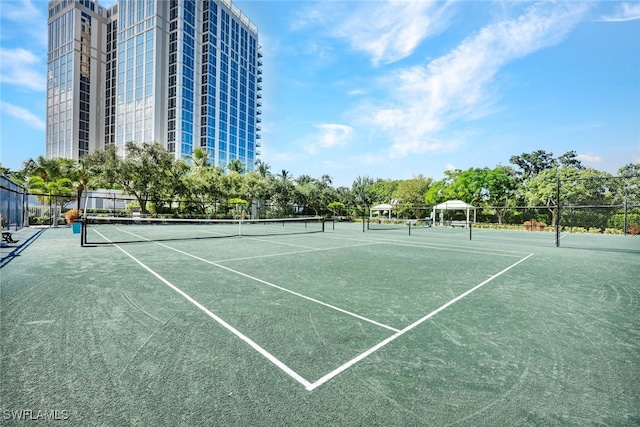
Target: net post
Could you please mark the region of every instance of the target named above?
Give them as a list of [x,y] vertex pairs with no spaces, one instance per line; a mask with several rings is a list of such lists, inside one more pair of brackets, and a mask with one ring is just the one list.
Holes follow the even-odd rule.
[[411,235],[411,221],[409,221],[408,224],[408,231],[410,237]]
[[364,215],[362,217],[363,230],[362,228],[363,234],[365,231],[365,223],[366,219]]
[[471,242],[472,238],[472,222],[470,222],[468,223],[469,231],[469,239]]
[[81,234],[80,232],[81,247],[84,247],[86,244],[86,233],[87,229],[86,218],[81,218]]
[[322,232],[325,232],[325,226],[326,220],[323,216],[321,219],[321,226]]

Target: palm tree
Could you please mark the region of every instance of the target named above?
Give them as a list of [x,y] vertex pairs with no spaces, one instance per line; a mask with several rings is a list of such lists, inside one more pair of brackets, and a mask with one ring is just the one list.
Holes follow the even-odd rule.
[[301,186],[307,185],[312,183],[316,180],[309,175],[304,174],[302,175],[301,175],[295,180],[298,185]]
[[267,163],[259,159],[255,161],[256,172],[257,171],[263,178],[267,178],[267,177],[270,173],[271,166]]
[[277,207],[279,208],[279,214],[286,215],[289,211],[289,204],[293,195],[294,188],[291,175],[289,171],[283,169],[279,175],[272,177],[273,192],[272,199]]
[[286,181],[294,179],[293,178],[290,172],[284,169],[283,168],[281,172],[278,176],[282,181]]
[[210,165],[209,160],[209,151],[202,147],[198,147],[193,150],[192,154],[190,157],[193,163],[193,167],[198,170],[206,167]]
[[323,174],[321,178],[321,181],[328,185],[331,185],[333,181],[331,176],[327,174]]
[[245,165],[238,159],[231,159],[227,166],[227,170],[231,172],[236,172],[239,174],[243,174],[246,170]]
[[[75,165],[75,161],[68,159],[48,159],[43,156],[40,156],[35,159],[30,158],[23,162],[23,172],[26,178],[27,189],[39,195],[39,199],[45,203],[49,203],[49,208],[50,214],[52,209],[52,203],[55,197],[56,214],[59,200],[63,204],[69,201],[72,197],[74,187],[73,182],[70,176]],[[56,217],[56,215],[52,215],[52,219]]]

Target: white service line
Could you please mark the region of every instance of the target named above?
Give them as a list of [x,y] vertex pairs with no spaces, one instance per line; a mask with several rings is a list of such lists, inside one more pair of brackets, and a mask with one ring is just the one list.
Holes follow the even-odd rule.
[[198,260],[228,271],[247,278],[277,289],[307,300],[324,306],[375,325],[395,332],[399,331],[398,329],[375,321],[373,320],[349,311],[340,308],[313,298],[285,288],[266,281],[247,274],[230,268],[217,263],[169,246],[155,241],[156,244]]
[[352,248],[356,247],[377,245],[381,243],[375,242],[369,242],[353,245],[343,246],[339,246],[328,248],[318,248],[299,251],[285,252],[270,254],[249,256],[245,257],[225,259],[218,260],[212,261],[217,263],[222,262],[226,262],[244,260],[250,260],[264,258],[292,255],[314,252],[325,251],[331,251],[348,248]]
[[413,329],[446,308],[475,291],[494,279],[503,274],[535,254],[531,253],[518,261],[499,272],[455,298],[446,303],[440,307],[386,339],[341,366],[330,372],[305,388],[311,391],[338,375],[355,364],[389,343]]
[[[396,333],[389,337],[312,383],[308,381],[256,343],[207,309],[184,292],[175,286],[116,244],[113,245],[124,253],[168,286],[173,289],[217,322],[244,341],[283,371],[304,386],[306,390],[312,391],[388,344],[426,321],[440,312],[531,257],[535,253],[531,253],[458,296],[444,304],[435,310],[404,328],[400,330],[381,324],[306,296],[297,293],[215,263],[158,242],[153,242],[159,245],[240,275],[326,306],[396,332]],[[101,236],[108,241],[106,237],[96,231]]]
[[407,243],[403,240],[390,239],[384,238],[348,238],[333,236],[322,236],[325,238],[347,240],[363,241],[376,242],[382,244],[430,249],[437,249],[442,251],[461,252],[512,257],[519,257],[529,252],[506,250],[498,249],[487,249],[483,251],[484,248],[479,247],[474,250],[468,249],[462,249],[458,244],[457,246],[437,243],[414,241],[414,243]]
[[[190,257],[236,274],[250,279],[274,288],[291,294],[304,299],[332,309],[375,325],[395,332],[399,331],[398,329],[381,323],[357,314],[318,300],[269,282],[247,274],[222,265],[217,262],[211,261],[167,245],[159,242],[152,242],[166,248]],[[127,231],[121,230],[138,238],[149,240],[143,237]],[[316,249],[319,250],[331,250],[329,249]]]
[[[172,289],[225,328],[242,340],[292,378],[301,384],[306,388],[310,387],[311,383],[297,373],[259,345],[209,310],[189,295],[168,281],[118,245],[114,243],[114,246],[125,254],[166,285]],[[100,236],[109,241],[104,235],[96,231]]]

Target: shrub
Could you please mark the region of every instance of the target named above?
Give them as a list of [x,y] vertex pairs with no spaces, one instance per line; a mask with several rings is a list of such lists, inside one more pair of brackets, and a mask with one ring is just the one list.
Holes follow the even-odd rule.
[[67,211],[66,210],[65,216],[67,224],[71,224],[72,223],[79,218],[80,213],[78,209],[71,209]]
[[605,234],[611,234],[618,235],[622,234],[622,231],[616,228],[605,228],[604,233]]

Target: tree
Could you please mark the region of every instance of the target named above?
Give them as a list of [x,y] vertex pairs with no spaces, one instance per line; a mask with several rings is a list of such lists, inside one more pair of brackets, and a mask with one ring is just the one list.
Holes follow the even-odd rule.
[[256,170],[255,170],[258,174],[264,178],[267,178],[270,174],[270,170],[271,168],[269,164],[259,159],[255,161],[255,166]]
[[[547,169],[530,179],[526,187],[525,197],[527,202],[532,206],[546,206],[552,216],[551,221],[552,225],[558,225],[559,206],[571,206],[590,205],[594,203],[600,203],[610,197],[605,181],[609,175],[591,168],[579,170],[573,167],[561,167],[556,169]],[[561,184],[560,200],[558,200],[558,184]]]
[[49,204],[51,209],[53,203],[63,205],[73,199],[74,193],[74,185],[70,176],[75,167],[75,161],[68,159],[47,159],[43,156],[40,156],[35,159],[28,159],[23,164],[23,173],[26,178],[26,185],[29,191],[40,195],[38,198],[45,203]]
[[376,180],[369,185],[369,190],[371,194],[371,204],[380,203],[391,203],[395,192],[398,186],[401,181],[377,178]]
[[397,186],[393,194],[393,199],[398,200],[401,208],[410,212],[414,218],[424,217],[425,206],[424,204],[426,195],[433,181],[433,178],[427,178],[420,174],[411,179],[400,181]]
[[515,206],[517,202],[518,192],[518,184],[515,171],[512,167],[499,165],[495,168],[487,171],[485,175],[486,197],[485,201],[491,208],[496,210],[497,219],[499,224],[502,224],[504,217],[511,207]]
[[231,159],[228,164],[227,166],[227,170],[231,172],[235,172],[239,174],[242,174],[246,172],[246,169],[244,163],[238,159]]
[[260,211],[262,211],[269,194],[269,184],[266,177],[262,176],[260,172],[256,171],[252,171],[245,175],[242,185],[242,194],[255,205],[258,212],[258,217],[260,217]]
[[83,156],[83,161],[88,171],[93,187],[111,189],[123,189],[119,175],[123,167],[123,159],[119,156],[115,145],[111,144],[105,147],[105,149]]
[[556,158],[553,157],[553,153],[548,153],[544,150],[538,150],[531,153],[523,153],[518,156],[512,156],[509,161],[520,169],[518,173],[523,182],[532,177],[545,170],[561,167],[571,168],[582,171],[584,167],[578,159],[575,151],[570,151]]
[[509,161],[520,169],[518,172],[522,180],[526,180],[533,176],[537,175],[541,172],[555,167],[556,163],[553,157],[553,153],[548,153],[544,150],[538,150],[531,153],[523,153],[518,156],[512,156]]
[[373,190],[373,186],[374,182],[370,177],[366,176],[366,177],[359,176],[353,181],[351,191],[353,196],[353,200],[356,206],[360,211],[364,213],[371,205],[374,198],[375,193]]
[[279,175],[273,176],[271,178],[271,183],[273,191],[272,195],[272,199],[280,215],[285,215],[289,214],[291,209],[290,204],[293,199],[294,191],[295,190],[291,175],[289,171],[283,169]]
[[637,164],[628,164],[619,169],[618,174],[623,180],[622,185],[616,190],[616,198],[619,203],[623,203],[626,201],[627,205],[640,206],[640,163]]
[[130,142],[126,144],[126,157],[122,163],[122,170],[115,176],[118,182],[123,188],[126,193],[135,196],[139,203],[142,214],[147,213],[147,204],[150,200],[156,206],[160,205],[163,201],[170,200],[171,188],[176,184],[174,180],[175,176],[171,173],[174,157],[165,150],[161,145],[156,143],[152,144],[146,143],[140,145]]

